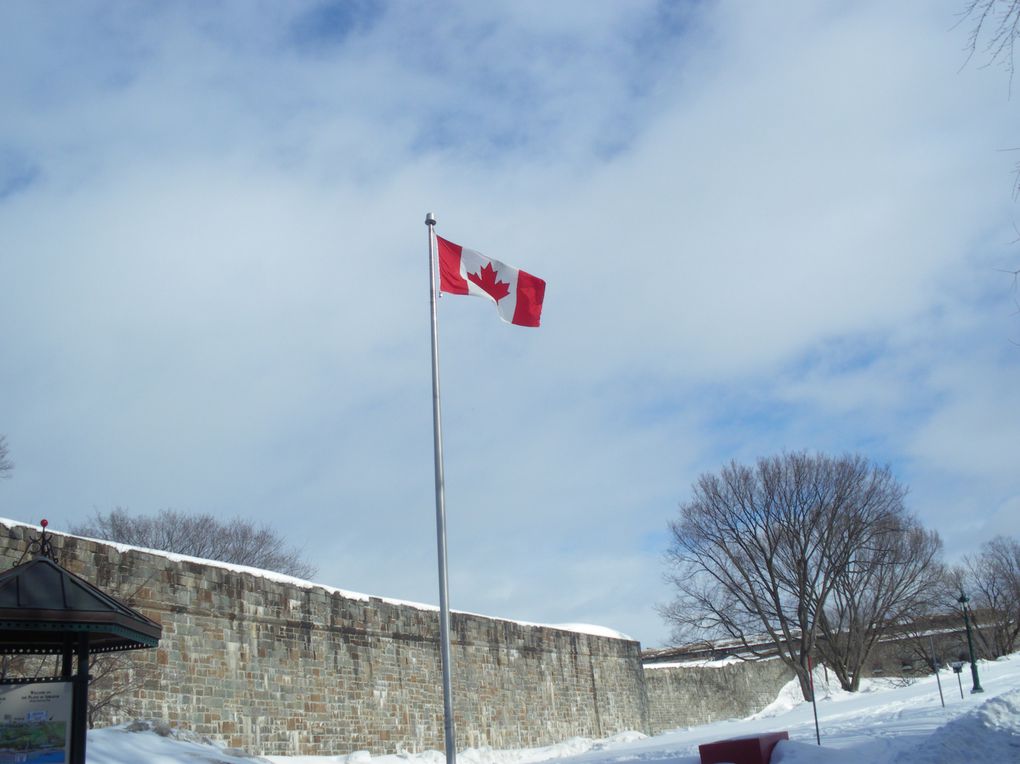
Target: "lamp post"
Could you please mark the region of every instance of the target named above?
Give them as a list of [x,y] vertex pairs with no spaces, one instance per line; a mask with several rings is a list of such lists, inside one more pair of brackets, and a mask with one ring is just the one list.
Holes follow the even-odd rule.
[[961,589],[960,596],[957,601],[961,604],[965,623],[973,684],[971,693],[979,693],[983,692],[980,682],[976,663],[971,630],[970,621],[968,614],[967,603],[969,599]]

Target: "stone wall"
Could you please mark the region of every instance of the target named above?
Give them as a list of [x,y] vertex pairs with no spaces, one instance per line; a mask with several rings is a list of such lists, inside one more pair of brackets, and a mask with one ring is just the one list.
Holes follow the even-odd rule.
[[688,727],[730,718],[742,718],[758,712],[775,700],[781,688],[796,676],[779,659],[750,662],[740,661],[718,665],[645,664],[645,682],[649,707],[649,727],[653,734],[682,727]]
[[[358,750],[385,753],[443,748],[443,711],[437,611],[197,562],[60,535],[55,536],[60,564],[163,624],[160,648],[129,653],[131,689],[120,708],[109,707],[99,723],[116,723],[136,718],[162,720],[258,754],[343,754]],[[648,731],[648,706],[638,643],[455,613],[451,625],[456,726],[459,746],[525,747],[551,743],[575,736],[603,737],[626,730]],[[15,564],[35,530],[25,527],[0,525],[0,569]]]

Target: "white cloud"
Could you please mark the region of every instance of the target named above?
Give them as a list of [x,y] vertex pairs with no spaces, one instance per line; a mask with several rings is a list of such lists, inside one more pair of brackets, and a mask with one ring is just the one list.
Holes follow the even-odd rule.
[[707,3],[681,13],[649,3],[391,5],[175,6],[133,9],[96,1],[50,16],[28,3],[0,8],[0,93],[6,108],[0,131],[0,424],[18,465],[0,488],[0,506],[8,516],[67,524],[118,503],[145,512],[165,506],[265,518],[308,547],[329,584],[408,599],[434,600],[433,504],[425,211],[437,213],[440,233],[548,280],[544,327],[533,332],[505,327],[484,301],[443,298],[440,307],[454,608],[544,622],[595,621],[657,643],[666,633],[651,607],[666,596],[658,572],[666,522],[699,471],[783,449],[861,450],[892,466],[911,485],[913,506],[961,552],[1015,526],[1010,519],[1020,490],[1012,463],[1017,360],[1008,286],[994,269],[1014,261],[1010,183],[1011,107],[1004,78],[964,63],[953,3],[828,4]]

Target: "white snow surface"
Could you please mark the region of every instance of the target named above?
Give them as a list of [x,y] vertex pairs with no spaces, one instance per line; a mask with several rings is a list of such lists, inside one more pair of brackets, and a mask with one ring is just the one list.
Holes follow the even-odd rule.
[[728,656],[728,657],[716,659],[698,659],[682,661],[655,663],[647,663],[643,665],[645,670],[653,669],[676,668],[716,668],[746,662],[737,656]]
[[[891,680],[863,680],[860,693],[844,693],[835,682],[827,685],[821,671],[815,672],[822,746],[816,744],[811,703],[802,702],[795,681],[784,687],[770,706],[751,717],[680,729],[650,737],[629,731],[600,741],[579,737],[545,747],[513,750],[469,749],[457,753],[462,764],[529,764],[554,760],[562,764],[699,764],[699,744],[768,732],[787,731],[791,740],[779,742],[772,755],[773,764],[933,764],[1020,762],[1020,653],[997,661],[979,663],[984,694],[970,694],[969,671],[963,674],[963,698],[955,675],[944,670],[941,677],[946,708],[941,705],[935,677],[925,677],[908,684]],[[442,752],[372,756],[363,751],[333,756],[248,756],[204,742],[187,733],[158,734],[152,725],[133,725],[148,728],[130,733],[124,725],[89,732],[87,764],[251,764],[258,761],[274,764],[445,764]]]
[[634,641],[634,638],[622,632],[606,627],[593,624],[581,623],[566,623],[564,624],[551,624],[546,627],[550,628],[569,631],[610,638],[630,641]]

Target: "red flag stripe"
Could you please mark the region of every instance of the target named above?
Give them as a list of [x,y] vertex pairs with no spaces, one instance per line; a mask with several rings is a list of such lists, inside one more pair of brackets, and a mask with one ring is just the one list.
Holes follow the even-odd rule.
[[465,295],[469,294],[468,284],[461,274],[461,259],[462,247],[437,236],[437,241],[439,254],[440,280],[440,289],[444,292]]
[[516,304],[512,324],[537,328],[540,324],[540,318],[546,283],[545,281],[524,271],[519,271],[518,275]]

